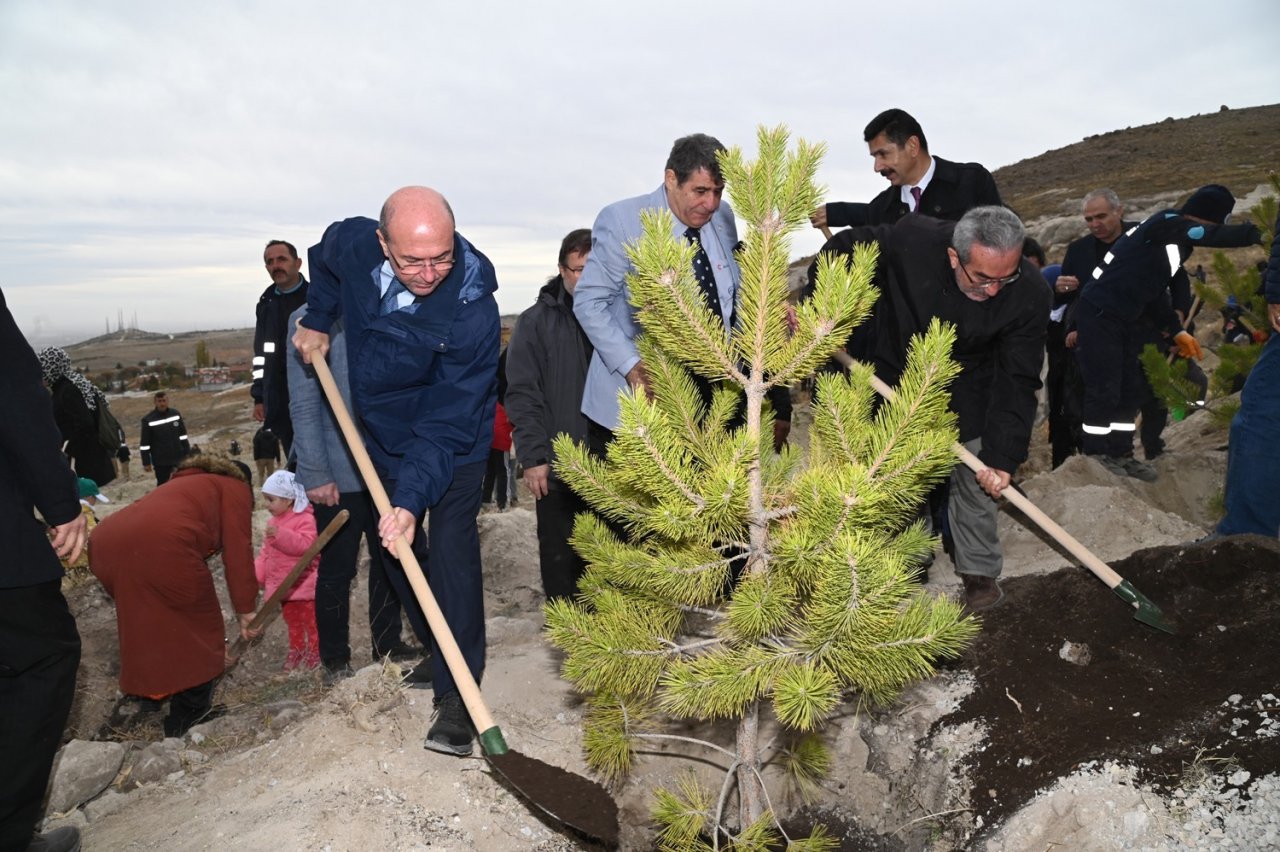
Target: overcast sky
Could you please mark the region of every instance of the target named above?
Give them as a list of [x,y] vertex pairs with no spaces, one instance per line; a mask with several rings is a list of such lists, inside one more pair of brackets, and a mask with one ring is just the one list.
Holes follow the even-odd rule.
[[[424,0],[175,3],[144,0],[0,0],[0,287],[22,330],[43,343],[97,335],[122,312],[145,330],[169,332],[251,326],[256,298],[269,281],[260,260],[267,239],[286,238],[305,252],[329,222],[354,215],[374,216],[389,191],[406,184],[431,184],[450,198],[461,231],[495,262],[503,313],[522,311],[554,270],[559,241],[571,228],[588,227],[604,204],[656,188],[673,139],[698,130],[753,151],[756,126],[786,123],[794,134],[831,146],[820,175],[832,199],[865,200],[886,185],[872,170],[860,129],[881,109],[899,105],[919,118],[936,155],[998,167],[1117,128],[1280,100],[1280,4],[1272,0],[1023,3],[689,2],[431,2]],[[818,232],[807,232],[793,244],[796,255],[818,248]]]

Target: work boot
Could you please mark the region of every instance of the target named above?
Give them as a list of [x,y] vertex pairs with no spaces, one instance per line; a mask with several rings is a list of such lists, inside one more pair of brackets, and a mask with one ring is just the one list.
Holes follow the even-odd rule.
[[978,612],[992,608],[1003,600],[1004,594],[996,579],[991,577],[968,574],[960,574],[963,584],[964,607],[971,612]]
[[79,829],[73,826],[63,826],[41,834],[34,835],[27,847],[26,852],[78,852],[81,848],[81,839]]
[[1154,467],[1132,456],[1125,456],[1119,460],[1126,474],[1131,477],[1146,482],[1153,482],[1157,480],[1158,475]]
[[406,662],[420,658],[423,653],[423,647],[411,645],[399,639],[395,644],[383,649],[373,648],[372,655],[374,661],[389,657],[394,662]]
[[402,682],[410,688],[423,689],[432,689],[432,660],[430,654],[422,659],[419,663],[405,673],[402,678]]
[[1101,463],[1104,468],[1118,476],[1128,476],[1129,474],[1123,463],[1123,459],[1119,457],[1100,455],[1095,455],[1094,458]]
[[353,676],[354,672],[349,662],[345,661],[339,663],[327,664],[322,664],[322,681],[326,687],[331,687],[339,681]]
[[450,693],[436,703],[436,717],[424,742],[424,748],[457,756],[469,756],[473,749],[473,728],[467,711],[458,693]]

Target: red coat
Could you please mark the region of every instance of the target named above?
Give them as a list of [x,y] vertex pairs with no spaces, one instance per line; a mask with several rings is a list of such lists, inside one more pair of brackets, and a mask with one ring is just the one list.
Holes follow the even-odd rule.
[[490,448],[506,452],[512,448],[512,426],[507,416],[506,410],[502,403],[497,403],[495,412],[494,431]]
[[[268,522],[268,528],[275,527],[276,533],[274,537],[265,537],[255,563],[255,572],[259,584],[265,587],[266,596],[273,594],[296,564],[299,558],[317,539],[317,530],[312,506],[308,504],[303,512],[295,513],[291,508],[280,516],[273,516]],[[287,601],[311,601],[315,599],[315,590],[318,565],[321,558],[317,555],[300,575],[284,598]]]
[[159,698],[209,681],[223,673],[225,644],[224,619],[206,559],[221,549],[227,588],[236,613],[253,613],[258,587],[254,573],[251,526],[254,496],[246,482],[190,467],[177,472],[167,483],[104,519],[94,529],[89,566],[115,600],[120,644],[120,689],[128,694]]

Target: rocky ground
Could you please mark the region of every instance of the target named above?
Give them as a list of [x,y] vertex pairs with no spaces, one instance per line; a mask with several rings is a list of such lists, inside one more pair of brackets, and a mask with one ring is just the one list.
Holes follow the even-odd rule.
[[[838,757],[832,773],[806,807],[775,773],[768,773],[770,794],[796,828],[819,820],[832,828],[846,849],[1115,849],[1265,848],[1280,836],[1280,657],[1274,654],[1280,543],[1253,538],[1187,546],[1210,526],[1225,459],[1225,431],[1204,414],[1170,426],[1156,484],[1116,478],[1086,458],[1046,473],[1041,435],[1021,485],[1033,501],[1152,599],[1178,630],[1170,636],[1136,621],[1130,608],[1011,511],[1000,521],[1007,554],[1005,602],[986,616],[982,635],[964,656],[887,707],[849,707],[827,727]],[[327,689],[316,673],[283,673],[285,630],[278,622],[218,688],[230,715],[197,727],[181,740],[162,740],[156,716],[111,720],[118,666],[113,604],[91,577],[68,580],[68,595],[85,643],[77,699],[50,797],[51,824],[80,823],[87,849],[408,849],[561,850],[598,848],[532,809],[479,758],[453,759],[420,747],[431,717],[430,691],[401,686],[397,667],[370,660],[363,584],[353,596],[352,639],[358,676]],[[523,754],[583,775],[579,699],[557,675],[557,656],[542,639],[534,520],[526,495],[517,509],[480,516],[490,645],[483,692],[510,745]],[[715,756],[665,749],[643,754],[635,777],[617,791],[624,849],[653,848],[648,812],[651,788],[692,767],[711,776],[721,771]],[[197,441],[214,447],[253,430],[242,390],[177,398]],[[135,465],[133,478],[103,489],[116,500],[103,515],[154,487]],[[942,553],[925,589],[954,595],[959,583]],[[689,734],[728,741],[729,729],[689,730]],[[112,402],[116,411],[150,407],[142,398]],[[267,515],[257,511],[258,536]]]

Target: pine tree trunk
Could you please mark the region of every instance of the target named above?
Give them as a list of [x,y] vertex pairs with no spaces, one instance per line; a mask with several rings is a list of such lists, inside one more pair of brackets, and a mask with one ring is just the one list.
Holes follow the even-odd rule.
[[764,791],[760,778],[759,741],[759,701],[752,703],[738,724],[736,738],[736,749],[739,761],[737,776],[739,795],[740,822],[739,830],[753,823],[763,815],[766,809]]

